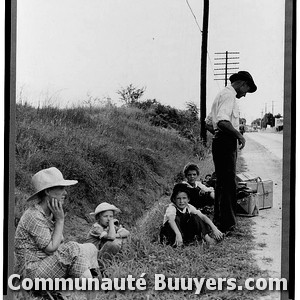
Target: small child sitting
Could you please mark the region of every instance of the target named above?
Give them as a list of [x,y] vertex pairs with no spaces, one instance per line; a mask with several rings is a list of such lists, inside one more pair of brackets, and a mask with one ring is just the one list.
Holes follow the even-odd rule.
[[189,163],[184,168],[183,172],[187,180],[182,182],[187,184],[187,185],[190,189],[190,204],[197,208],[198,209],[202,209],[206,206],[213,206],[214,204],[214,188],[205,186],[201,181],[197,181],[197,179],[200,173],[199,167],[195,164]]
[[113,255],[117,254],[121,249],[122,244],[129,235],[129,231],[122,227],[119,223],[114,217],[117,212],[122,212],[117,207],[109,203],[103,202],[96,207],[95,212],[89,213],[95,216],[96,223],[93,224],[87,236],[86,241],[88,243],[92,243],[96,246],[99,251],[98,258],[111,259]]
[[[218,229],[209,218],[198,210],[193,206],[189,204],[189,190],[186,184],[182,183],[177,183],[174,187],[171,197],[172,202],[168,207],[165,213],[164,218],[163,225],[160,232],[160,241],[173,246],[180,246],[183,244],[188,244],[195,241],[195,239],[203,239],[209,244],[215,244],[223,238],[224,234],[218,230]],[[212,229],[212,238],[209,234]]]

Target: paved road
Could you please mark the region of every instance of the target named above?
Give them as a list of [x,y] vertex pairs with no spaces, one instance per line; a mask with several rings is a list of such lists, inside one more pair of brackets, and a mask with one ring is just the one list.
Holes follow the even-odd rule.
[[254,133],[245,133],[245,137],[250,139],[256,142],[265,147],[267,151],[272,153],[274,155],[280,160],[282,160],[283,154],[283,134],[281,133],[258,132],[252,132]]
[[[256,246],[253,253],[260,268],[267,271],[270,277],[281,278],[281,247],[282,193],[282,158],[283,138],[282,134],[262,132],[255,132],[251,133],[245,133],[246,142],[246,146],[241,152],[241,156],[245,161],[248,171],[257,175],[264,179],[271,179],[273,182],[273,208],[259,211],[259,216],[253,217],[254,224],[253,227],[253,233],[255,237]],[[260,299],[280,299],[279,293],[272,292],[270,295]]]

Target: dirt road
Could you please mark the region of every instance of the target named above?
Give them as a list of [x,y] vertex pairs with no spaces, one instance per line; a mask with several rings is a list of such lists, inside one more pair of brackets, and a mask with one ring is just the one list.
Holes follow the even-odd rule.
[[[245,133],[246,143],[246,147],[242,150],[241,155],[244,159],[249,172],[256,174],[263,179],[269,179],[273,181],[273,208],[259,211],[259,216],[253,217],[255,224],[253,227],[253,233],[256,239],[256,247],[253,252],[259,267],[263,270],[267,270],[270,277],[281,278],[281,242],[282,198],[282,159],[283,135],[278,133],[260,132],[254,132],[252,133]],[[280,299],[280,293],[271,292],[269,296],[261,298],[264,299]]]

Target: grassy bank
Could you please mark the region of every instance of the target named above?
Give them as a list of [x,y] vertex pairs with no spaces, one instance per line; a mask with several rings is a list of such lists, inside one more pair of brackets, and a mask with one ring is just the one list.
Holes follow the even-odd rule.
[[[127,226],[133,226],[138,218],[142,216],[144,212],[154,204],[161,195],[169,194],[174,182],[186,163],[190,161],[199,162],[198,157],[202,157],[206,149],[199,143],[194,143],[187,139],[180,136],[177,131],[156,126],[152,126],[148,117],[149,113],[141,109],[109,106],[101,108],[85,108],[59,109],[52,107],[36,109],[27,105],[17,105],[16,110],[16,218],[20,217],[26,206],[25,198],[33,192],[30,181],[32,175],[43,168],[54,166],[60,169],[66,178],[76,179],[79,183],[74,187],[70,188],[68,204],[66,208],[68,216],[67,230],[72,231],[73,223],[79,222],[83,225],[90,223],[89,213],[101,202],[106,201],[117,205],[122,211],[121,221]],[[211,171],[202,162],[204,175]],[[76,238],[81,238],[80,232],[74,232]]]
[[[253,237],[251,233],[251,219],[239,218],[238,229],[232,236],[226,237],[224,241],[208,249],[201,244],[176,249],[158,244],[158,233],[174,182],[182,177],[181,171],[187,162],[193,162],[199,165],[202,177],[214,171],[209,149],[196,142],[183,137],[176,130],[153,125],[149,119],[149,112],[136,108],[119,108],[115,107],[58,109],[51,107],[36,109],[26,105],[17,105],[16,118],[16,201],[15,212],[17,220],[27,206],[25,199],[33,191],[29,180],[33,174],[43,168],[54,166],[60,169],[67,179],[76,179],[80,182],[70,189],[66,209],[67,213],[65,231],[66,240],[82,241],[93,221],[88,214],[101,202],[106,201],[117,205],[122,211],[119,217],[121,223],[131,231],[131,237],[121,253],[111,262],[106,262],[105,276],[112,278],[127,277],[129,274],[138,279],[144,272],[148,290],[141,292],[123,291],[97,292],[95,299],[199,299],[257,299],[259,292],[233,291],[215,291],[203,290],[200,295],[195,295],[193,291],[155,291],[154,286],[155,274],[163,274],[167,277],[226,278],[235,277],[241,285],[247,277],[262,277],[267,274],[262,274],[249,252],[253,247]],[[73,293],[72,299],[83,299],[82,293]],[[238,167],[242,168],[241,160]]]

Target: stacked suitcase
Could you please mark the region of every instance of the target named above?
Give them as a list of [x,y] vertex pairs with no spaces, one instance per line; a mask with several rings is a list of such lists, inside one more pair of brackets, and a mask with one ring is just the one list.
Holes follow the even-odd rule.
[[238,186],[244,186],[251,190],[250,194],[244,198],[238,199],[237,204],[237,214],[247,216],[254,216],[259,214],[259,210],[263,209],[272,208],[273,204],[273,180],[263,180],[255,174],[245,172],[237,174],[236,178]]

